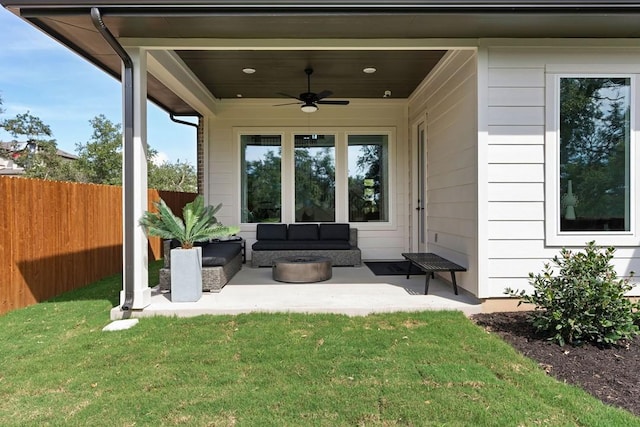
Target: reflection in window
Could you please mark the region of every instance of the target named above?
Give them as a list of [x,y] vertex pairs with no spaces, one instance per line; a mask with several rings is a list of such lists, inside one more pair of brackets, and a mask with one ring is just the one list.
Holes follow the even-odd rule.
[[630,231],[630,78],[598,78],[572,77],[560,79],[560,179],[561,231]]
[[242,214],[241,223],[281,222],[281,137],[277,135],[241,135],[242,153]]
[[348,139],[348,180],[349,202],[349,222],[380,221],[388,221],[388,137],[384,135],[350,135]]
[[331,135],[295,135],[295,214],[296,222],[335,222],[335,137]]

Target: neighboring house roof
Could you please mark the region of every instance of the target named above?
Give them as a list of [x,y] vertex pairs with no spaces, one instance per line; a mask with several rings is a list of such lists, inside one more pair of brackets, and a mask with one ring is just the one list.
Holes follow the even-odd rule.
[[[185,64],[217,99],[279,97],[278,92],[296,95],[307,90],[304,68],[313,66],[312,90],[332,90],[335,98],[381,98],[385,90],[391,90],[394,98],[405,98],[427,74],[448,48],[475,48],[477,38],[635,38],[640,37],[640,1],[562,1],[548,0],[526,1],[422,0],[386,1],[292,1],[288,0],[184,1],[122,1],[0,0],[1,4],[117,78],[121,72],[121,60],[96,29],[90,15],[91,7],[98,7],[105,25],[117,39],[125,39],[133,46],[162,39],[159,51],[150,51],[159,58]],[[153,73],[148,73],[148,96],[168,111],[178,114],[196,114],[195,110]],[[396,39],[415,40],[415,48],[399,50],[393,46]],[[219,45],[206,46],[202,49],[193,49],[193,45],[206,39],[215,39]],[[363,76],[362,67],[375,66],[380,69],[375,75]],[[258,72],[251,76],[243,75],[239,70],[248,66],[257,68]],[[257,40],[270,39],[274,41],[262,46]],[[350,43],[355,46],[347,51],[342,48]],[[367,44],[366,39],[382,40]],[[313,43],[324,43],[320,50]]]
[[78,156],[74,154],[58,149],[56,152],[57,155],[63,158],[70,160],[77,160],[78,158]]
[[[12,158],[8,158],[0,156],[0,176],[13,176],[24,175],[25,171],[22,167],[18,166]],[[16,146],[22,149],[27,143],[4,142],[0,141],[0,149],[12,151],[16,150]],[[62,150],[57,150],[56,154],[62,158],[69,160],[75,160],[79,157],[75,155]]]
[[[26,144],[25,142],[4,142],[0,141],[0,149],[11,151],[19,151],[23,149]],[[57,148],[56,153],[59,157],[70,160],[77,160],[78,156],[74,154],[58,149]],[[19,150],[16,150],[16,146],[19,147]],[[0,169],[2,164],[0,161]]]

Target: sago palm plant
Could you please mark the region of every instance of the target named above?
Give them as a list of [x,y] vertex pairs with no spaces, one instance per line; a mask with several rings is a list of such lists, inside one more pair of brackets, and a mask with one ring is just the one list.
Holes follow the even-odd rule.
[[148,235],[155,236],[165,239],[175,239],[179,241],[182,248],[187,249],[192,248],[195,242],[200,242],[216,238],[233,235],[239,232],[239,228],[234,226],[224,226],[216,220],[215,213],[221,208],[222,204],[215,206],[205,206],[203,196],[199,195],[191,202],[186,204],[183,209],[183,220],[175,215],[162,199],[154,203],[157,212],[145,212],[139,223]]

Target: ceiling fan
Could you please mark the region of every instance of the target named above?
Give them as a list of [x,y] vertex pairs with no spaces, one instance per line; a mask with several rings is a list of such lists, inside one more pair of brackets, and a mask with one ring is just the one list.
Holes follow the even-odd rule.
[[310,79],[313,72],[313,68],[306,68],[305,71],[308,83],[307,92],[301,93],[298,97],[284,93],[277,93],[280,95],[298,100],[299,102],[275,105],[277,106],[297,104],[301,104],[301,110],[306,113],[312,113],[318,110],[318,104],[331,105],[349,105],[349,100],[325,100],[334,93],[332,91],[326,90],[316,94],[316,93],[311,92],[310,83]]

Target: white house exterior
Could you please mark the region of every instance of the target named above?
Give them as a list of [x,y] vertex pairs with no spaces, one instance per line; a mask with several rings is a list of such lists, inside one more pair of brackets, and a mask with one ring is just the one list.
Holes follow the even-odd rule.
[[[486,218],[480,218],[479,236],[485,245],[481,250],[486,270],[486,286],[479,289],[478,296],[495,297],[507,286],[523,288],[527,285],[526,271],[539,272],[544,262],[558,253],[560,246],[581,248],[588,241],[594,240],[601,245],[612,245],[617,248],[614,264],[619,274],[625,276],[639,270],[638,233],[638,175],[634,165],[638,165],[638,93],[637,80],[639,68],[637,42],[628,40],[529,40],[525,41],[489,40],[482,56],[485,60],[480,101],[486,114],[479,130],[479,176],[484,184],[479,187],[480,204],[486,206]],[[559,216],[557,174],[557,78],[564,75],[590,76],[623,75],[631,78],[631,96],[630,205],[630,230],[626,232],[600,231],[573,233],[558,233]]]
[[[201,116],[203,192],[211,203],[224,203],[218,218],[226,224],[240,224],[248,249],[255,240],[255,223],[243,220],[242,135],[277,135],[281,152],[281,222],[296,222],[294,146],[296,135],[330,135],[335,144],[335,222],[348,222],[347,153],[349,135],[384,135],[388,144],[388,217],[376,222],[350,222],[358,230],[363,259],[399,259],[402,252],[429,250],[468,268],[458,275],[458,285],[475,296],[487,300],[503,298],[505,287],[527,289],[529,272],[537,272],[563,247],[580,249],[590,240],[617,247],[614,263],[621,277],[640,270],[640,230],[638,129],[640,125],[640,37],[633,20],[640,15],[639,2],[513,2],[520,7],[546,8],[536,16],[549,18],[540,22],[524,17],[523,26],[509,25],[508,16],[486,12],[457,15],[457,19],[468,17],[473,25],[455,30],[439,29],[441,37],[402,37],[398,26],[393,38],[328,38],[283,39],[279,38],[243,39],[150,37],[118,27],[118,41],[133,58],[135,82],[144,82],[147,75],[154,77]],[[314,114],[304,114],[297,108],[274,107],[282,98],[219,98],[177,52],[200,50],[251,52],[256,51],[356,51],[444,51],[444,55],[405,98],[352,98],[348,107],[323,106]],[[570,78],[589,79],[612,78],[623,81],[627,96],[618,103],[627,108],[624,183],[619,200],[623,200],[623,225],[568,231],[560,218],[569,219],[563,200],[566,185],[560,183],[560,158],[559,117],[561,80]],[[2,1],[16,13],[30,11],[25,2]],[[135,106],[148,95],[146,86],[135,91]],[[144,122],[133,140],[145,141]],[[558,24],[574,22],[585,13],[584,22],[567,27]],[[438,15],[424,11],[425,18],[437,23]],[[101,2],[107,18],[112,2]],[[135,155],[130,161],[136,166],[144,163]],[[98,54],[82,52],[99,63]],[[470,2],[477,6],[503,2]],[[493,31],[491,25],[500,21],[504,25]],[[343,27],[357,22],[346,17]],[[137,177],[129,186],[143,185]],[[409,2],[428,6],[436,2]],[[399,11],[385,10],[390,18]],[[557,16],[552,5],[563,8]],[[198,1],[191,16],[198,16]],[[631,295],[640,295],[637,287]]]
[[[311,124],[295,110],[290,117],[262,102],[248,106],[241,101],[220,108],[216,117],[209,120],[210,135],[208,143],[208,197],[223,202],[226,209],[225,222],[239,223],[240,190],[238,132],[276,131],[285,134],[300,132],[347,132],[355,129],[392,131],[394,135],[394,212],[388,224],[358,224],[364,259],[396,259],[401,252],[418,250],[415,209],[417,132],[422,123],[426,128],[427,248],[467,267],[469,272],[460,274],[461,287],[481,298],[502,298],[506,287],[528,288],[528,272],[537,272],[563,247],[582,248],[589,241],[618,247],[614,263],[621,276],[639,270],[637,233],[602,232],[557,234],[554,207],[547,200],[557,197],[554,186],[544,184],[552,180],[553,156],[548,152],[553,149],[553,89],[550,85],[555,75],[574,74],[580,75],[627,74],[634,79],[640,66],[637,62],[638,49],[628,40],[599,41],[547,40],[477,40],[476,48],[450,51],[407,101],[389,103],[385,100],[353,105],[347,118],[335,110],[313,117]],[[245,224],[242,231],[250,246],[255,236],[255,227]],[[637,221],[638,206],[634,203],[632,220]]]

